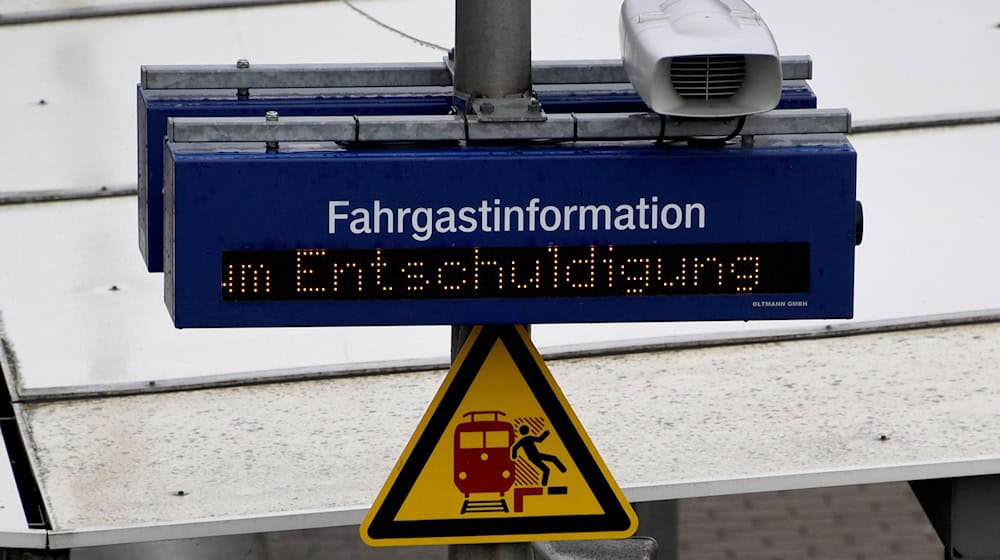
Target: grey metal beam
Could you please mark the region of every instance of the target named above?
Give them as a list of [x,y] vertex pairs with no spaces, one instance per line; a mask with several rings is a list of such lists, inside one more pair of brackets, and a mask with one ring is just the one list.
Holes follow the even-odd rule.
[[550,61],[538,61],[532,64],[532,79],[535,85],[586,83],[627,83],[629,80],[620,59],[602,59],[598,60]]
[[[586,84],[627,83],[629,80],[620,59],[596,59],[594,60],[547,61],[535,61],[532,66],[532,78],[535,85],[552,84]],[[811,57],[804,55],[781,56],[783,80],[807,80],[812,78],[813,67]]]
[[282,117],[276,122],[268,122],[262,117],[193,118],[189,117],[168,119],[167,137],[170,141],[179,142],[262,142],[267,141],[290,142],[347,142],[356,141],[358,134],[357,119],[352,116],[337,116],[335,117]]
[[752,135],[773,135],[846,133],[850,128],[851,115],[847,109],[789,109],[748,116],[743,124],[742,129],[738,130],[738,119],[710,120],[676,119],[666,118],[664,134],[665,138],[683,137],[722,136],[736,131],[745,136]]
[[569,141],[635,139],[679,139],[695,137],[725,137],[737,131],[745,136],[762,135],[845,133],[850,129],[850,112],[845,109],[793,109],[748,116],[739,130],[739,119],[710,120],[706,119],[678,119],[651,114],[569,114],[551,115],[543,122],[492,123],[482,122],[474,116],[455,115],[379,117],[283,117],[275,122],[267,122],[264,117],[173,118],[168,121],[168,140],[179,143],[264,142],[448,141],[459,140],[520,140],[543,139]]
[[911,487],[928,516],[944,545],[946,560],[958,559],[973,560],[1000,560],[1000,533],[996,529],[1000,514],[1000,475],[992,475],[911,482]]
[[789,55],[781,57],[782,71],[783,80],[808,80],[813,78],[813,62],[810,56],[806,55]]
[[239,68],[235,63],[231,65],[166,66],[142,66],[141,71],[141,84],[144,89],[227,89],[250,88],[287,88],[385,87],[400,86],[443,86],[451,84],[451,75],[443,63],[413,63],[327,64],[250,65],[246,68]]
[[[140,83],[145,90],[201,89],[205,90],[250,88],[257,89],[288,88],[327,88],[452,86],[452,76],[444,62],[429,63],[314,64],[262,65],[251,64],[246,68],[238,68],[236,63],[228,65],[151,65],[142,67]],[[628,79],[619,59],[568,61],[534,61],[531,67],[531,77],[535,85],[605,83],[627,83]],[[783,79],[788,80],[803,80],[812,78],[812,62],[810,56],[782,56]]]
[[468,141],[526,141],[543,139],[554,140],[573,140],[575,136],[575,117],[570,114],[562,114],[558,115],[549,115],[547,120],[539,122],[484,122],[472,116],[468,117]]
[[620,114],[612,113],[605,113],[601,114],[575,114],[577,123],[577,135],[586,138],[628,138],[632,139],[645,138],[660,138],[664,127],[664,118],[660,115],[652,113]]
[[679,524],[679,515],[678,500],[663,500],[661,501],[639,502],[631,503],[639,518],[639,527],[635,535],[650,538],[656,547],[653,552],[653,557],[662,560],[678,560]]
[[358,142],[369,142],[460,141],[466,139],[466,120],[460,115],[444,115],[442,116],[360,116],[356,118],[358,127],[356,136]]

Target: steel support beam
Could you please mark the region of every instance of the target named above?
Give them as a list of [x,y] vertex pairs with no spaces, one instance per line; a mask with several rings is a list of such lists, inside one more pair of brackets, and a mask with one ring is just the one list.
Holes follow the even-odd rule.
[[[147,91],[266,89],[405,88],[430,87],[448,87],[453,85],[452,75],[445,62],[427,63],[371,63],[303,64],[150,65],[141,67],[140,85]],[[531,63],[530,78],[534,85],[590,84],[625,84],[629,82],[620,58],[595,60],[537,61]],[[812,62],[809,56],[796,55],[781,57],[783,80],[807,80],[812,78]]]
[[[678,556],[679,523],[678,500],[664,500],[649,502],[637,502],[632,504],[639,518],[639,527],[635,535],[648,538],[653,541],[657,548],[653,550],[653,557],[662,560],[677,560]],[[638,558],[639,554],[631,557]]]
[[[515,141],[539,139],[566,141],[611,140],[663,140],[697,137],[724,137],[735,132],[739,124],[737,119],[679,119],[648,113],[631,114],[617,113],[582,113],[578,114],[551,114],[542,122],[486,122],[473,115],[401,116],[284,117],[269,121],[264,117],[226,117],[212,118],[190,117],[171,118],[168,122],[167,139],[177,143],[263,142],[432,142],[470,140],[496,140]],[[748,116],[739,132],[744,135],[766,135],[848,133],[852,116],[846,109],[788,109]]]
[[946,560],[960,559],[967,560],[1000,560],[1000,532],[996,531],[1000,516],[1000,475],[916,481],[910,483],[911,487],[943,543]]

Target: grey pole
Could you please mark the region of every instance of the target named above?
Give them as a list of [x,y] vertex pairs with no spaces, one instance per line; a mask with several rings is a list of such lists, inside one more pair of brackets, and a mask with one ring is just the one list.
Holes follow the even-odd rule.
[[[534,556],[530,543],[515,543],[511,544],[448,545],[448,560],[533,560]],[[472,325],[452,325],[451,332],[451,360],[453,365],[458,354],[468,338],[472,329]]]
[[451,332],[451,351],[450,355],[452,364],[454,364],[459,352],[471,333],[472,327],[471,325],[452,325]]
[[532,90],[531,69],[531,0],[456,0],[456,16],[454,78],[456,94],[477,97],[500,98],[526,94]]
[[453,545],[448,547],[448,560],[532,560],[534,556],[530,543],[511,543],[513,544],[479,545]]
[[[532,90],[531,71],[531,0],[455,0],[456,12],[454,78],[455,95],[496,98],[527,93]],[[452,330],[452,361],[471,332],[471,325],[453,325]]]
[[[532,91],[531,70],[531,51],[530,0],[456,0],[456,15],[454,79],[456,97],[474,98],[478,97],[495,98],[524,96]],[[448,560],[532,560],[534,556],[530,544],[526,543],[506,544],[454,545],[448,547]],[[471,332],[471,325],[452,325],[452,362]]]
[[[473,327],[472,325],[452,325],[451,334],[451,360],[453,364],[462,347],[468,338]],[[529,334],[531,333],[531,325],[523,325]]]
[[[535,556],[530,543],[511,543],[507,544],[448,545],[448,560],[534,560]],[[453,364],[462,347],[470,335],[473,325],[452,325],[451,332],[451,360]],[[525,326],[530,335],[530,324]]]
[[[496,98],[526,93],[532,90],[531,71],[531,0],[455,0],[456,12],[454,78],[455,95],[467,95]],[[454,360],[473,327],[466,325],[453,325],[451,355]]]
[[[456,16],[454,78],[455,96],[499,98],[526,94],[531,91],[530,16],[530,0],[456,0]],[[525,543],[487,545],[449,545],[449,560],[531,560],[533,556],[531,547]],[[454,360],[471,331],[471,325],[452,325],[452,356]]]

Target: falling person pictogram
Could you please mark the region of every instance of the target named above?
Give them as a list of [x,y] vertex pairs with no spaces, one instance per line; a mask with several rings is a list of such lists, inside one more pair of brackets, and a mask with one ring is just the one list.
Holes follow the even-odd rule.
[[547,429],[538,436],[531,435],[529,426],[525,424],[520,426],[518,430],[521,436],[511,449],[511,457],[516,460],[518,451],[522,450],[524,454],[533,465],[541,471],[542,477],[541,483],[543,487],[548,485],[548,481],[550,469],[545,462],[551,463],[562,473],[566,473],[566,468],[560,460],[553,455],[543,453],[539,451],[537,445],[542,442],[548,437],[550,432]]

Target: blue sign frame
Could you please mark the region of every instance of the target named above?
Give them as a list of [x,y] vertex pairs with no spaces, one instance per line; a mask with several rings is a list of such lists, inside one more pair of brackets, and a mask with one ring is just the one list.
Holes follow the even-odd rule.
[[[220,327],[536,323],[847,318],[852,317],[856,223],[856,153],[844,137],[838,135],[817,140],[806,137],[769,141],[760,137],[754,147],[732,145],[722,148],[672,147],[643,143],[495,148],[485,147],[365,148],[293,153],[210,153],[167,144],[165,298],[176,327]],[[783,243],[808,245],[808,286],[803,292],[592,297],[475,298],[224,301],[223,252],[242,250],[440,250],[475,247],[698,246]],[[656,200],[661,210],[675,204],[657,227],[624,219],[611,226],[593,219],[555,227],[467,227],[463,232],[449,224],[430,230],[407,226],[390,233],[387,218],[379,235],[361,221],[351,225],[352,209],[491,208],[481,212],[484,221],[495,208],[637,206]]]
[[[335,96],[253,97],[242,99],[231,97],[193,97],[189,94],[183,96],[169,91],[147,92],[140,87],[137,91],[138,137],[138,220],[139,247],[149,272],[163,272],[163,143],[167,128],[167,119],[171,117],[220,117],[263,116],[265,112],[273,110],[285,116],[400,115],[423,115],[448,114],[452,101],[451,93],[419,95],[367,96]],[[649,110],[636,93],[629,91],[596,92],[567,90],[559,92],[541,92],[540,98],[547,112],[556,113],[581,112],[645,112]],[[784,84],[779,109],[803,109],[817,107],[816,97],[805,81],[791,81]]]

